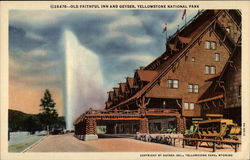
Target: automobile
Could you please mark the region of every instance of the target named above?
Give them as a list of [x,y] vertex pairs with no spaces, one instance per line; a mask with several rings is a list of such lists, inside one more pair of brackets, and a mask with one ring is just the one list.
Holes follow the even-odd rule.
[[53,128],[51,132],[52,135],[64,134],[63,129],[61,128]]

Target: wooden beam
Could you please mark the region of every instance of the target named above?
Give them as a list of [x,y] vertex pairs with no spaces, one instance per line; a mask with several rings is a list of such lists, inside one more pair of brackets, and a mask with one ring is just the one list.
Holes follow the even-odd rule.
[[222,94],[220,95],[209,98],[198,101],[195,103],[202,103],[215,100],[218,99],[222,98],[225,96]]
[[236,66],[232,64],[235,62],[230,62],[229,65],[233,68],[234,68],[236,72],[238,71]]
[[182,108],[182,106],[179,102],[177,98],[176,101],[179,107]]

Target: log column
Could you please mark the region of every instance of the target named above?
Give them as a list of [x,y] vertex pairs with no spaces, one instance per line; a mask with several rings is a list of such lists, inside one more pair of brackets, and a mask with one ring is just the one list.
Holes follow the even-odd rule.
[[180,116],[176,116],[176,131],[177,133],[181,133],[181,120]]
[[92,118],[90,118],[86,120],[86,134],[97,134],[96,129],[96,119]]
[[176,116],[176,123],[177,133],[180,133],[184,134],[185,133],[186,125],[186,118],[184,117]]
[[140,121],[140,127],[139,132],[142,133],[149,133],[148,123],[148,119],[146,118],[142,118]]
[[181,119],[182,124],[181,129],[181,133],[183,133],[184,135],[186,128],[186,119],[187,118],[183,117]]

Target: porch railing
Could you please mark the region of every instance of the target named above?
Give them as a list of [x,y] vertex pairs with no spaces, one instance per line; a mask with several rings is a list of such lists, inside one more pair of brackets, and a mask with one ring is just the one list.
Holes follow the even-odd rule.
[[167,109],[163,108],[165,109],[161,108],[153,108],[151,109],[147,109],[147,113],[149,114],[151,113],[158,114],[156,113],[160,114],[173,113],[179,113],[178,110],[179,109]]

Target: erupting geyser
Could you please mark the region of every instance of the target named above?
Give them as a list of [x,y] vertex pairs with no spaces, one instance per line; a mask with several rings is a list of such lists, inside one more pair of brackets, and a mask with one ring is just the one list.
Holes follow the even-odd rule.
[[99,61],[99,57],[94,53],[80,44],[76,36],[70,31],[66,30],[64,33],[65,57],[65,72],[66,77],[65,81],[65,107],[64,112],[66,120],[66,128],[69,130],[73,129],[73,123],[76,118],[80,115],[87,110],[87,108],[92,106],[97,107],[102,107],[104,103],[104,92],[102,86],[103,81],[102,74]]

